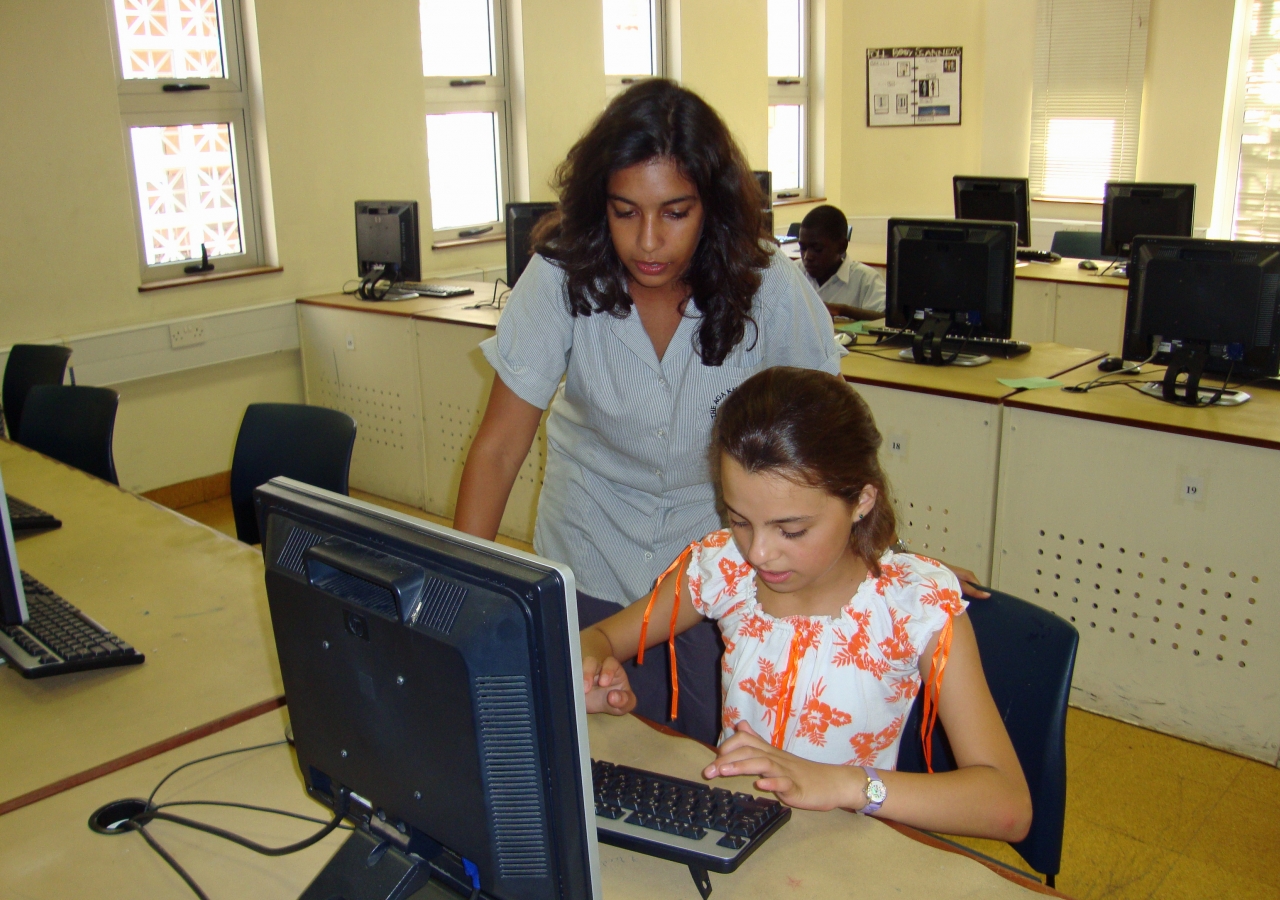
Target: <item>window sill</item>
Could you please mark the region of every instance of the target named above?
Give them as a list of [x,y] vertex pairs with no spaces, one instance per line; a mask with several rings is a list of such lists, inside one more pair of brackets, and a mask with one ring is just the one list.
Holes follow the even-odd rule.
[[772,202],[774,207],[798,205],[813,203],[826,203],[826,197],[794,197],[796,198],[777,199]]
[[266,274],[279,273],[283,271],[283,267],[277,266],[262,266],[223,272],[216,272],[212,274],[184,276],[184,277],[146,283],[138,286],[138,292],[147,292],[177,287],[189,286],[238,278]]
[[476,237],[456,239],[436,242],[431,243],[431,249],[435,250],[475,245],[479,244],[497,242],[505,242],[506,238],[505,232],[494,235],[488,234]]
[[1063,204],[1103,206],[1104,201],[1101,199],[1083,198],[1070,198],[1039,196],[1032,196],[1030,199],[1034,202]]

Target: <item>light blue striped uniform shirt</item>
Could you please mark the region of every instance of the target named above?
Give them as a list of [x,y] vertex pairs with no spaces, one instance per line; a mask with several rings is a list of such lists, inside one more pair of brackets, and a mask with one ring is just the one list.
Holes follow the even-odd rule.
[[781,364],[838,372],[843,349],[834,341],[830,316],[798,266],[775,252],[752,306],[759,334],[748,324],[746,336],[719,367],[704,366],[696,351],[697,311],[682,320],[660,361],[634,307],[623,320],[603,313],[576,317],[569,314],[563,270],[536,254],[512,292],[493,337],[481,343],[482,352],[506,386],[529,404],[545,409],[549,404],[547,461],[535,528],[534,550],[573,568],[580,592],[625,605],[650,592],[655,579],[688,544],[721,526],[705,452],[717,407],[729,393],[755,372]]

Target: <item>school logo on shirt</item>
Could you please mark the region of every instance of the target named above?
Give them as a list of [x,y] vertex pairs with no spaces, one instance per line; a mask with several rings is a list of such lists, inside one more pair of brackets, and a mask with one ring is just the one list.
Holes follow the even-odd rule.
[[721,391],[716,396],[710,409],[710,417],[713,421],[716,418],[719,405],[736,389],[736,386]]

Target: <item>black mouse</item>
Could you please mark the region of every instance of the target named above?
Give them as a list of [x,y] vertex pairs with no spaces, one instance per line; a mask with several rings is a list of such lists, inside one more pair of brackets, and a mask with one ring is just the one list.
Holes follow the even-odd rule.
[[1086,259],[1078,262],[1078,268],[1083,270],[1096,271],[1098,267],[1094,260]]
[[1119,357],[1108,356],[1104,358],[1098,363],[1097,368],[1103,372],[1115,372],[1123,368],[1125,364],[1123,358]]

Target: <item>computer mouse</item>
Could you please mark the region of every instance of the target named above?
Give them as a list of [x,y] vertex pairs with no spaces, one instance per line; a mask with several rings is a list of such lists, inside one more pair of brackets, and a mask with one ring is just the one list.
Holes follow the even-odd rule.
[[1083,270],[1096,271],[1098,267],[1094,260],[1086,259],[1079,262],[1078,268]]
[[1109,356],[1104,358],[1098,363],[1097,368],[1103,372],[1115,372],[1123,368],[1125,364],[1123,358]]

